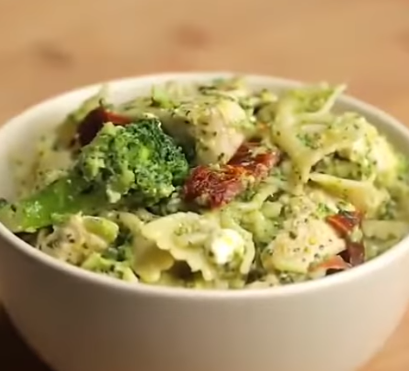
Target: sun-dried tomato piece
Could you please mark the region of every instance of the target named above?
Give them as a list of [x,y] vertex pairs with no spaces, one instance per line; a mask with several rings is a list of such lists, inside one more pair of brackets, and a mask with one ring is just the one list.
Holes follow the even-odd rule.
[[362,214],[357,211],[351,212],[345,211],[341,211],[337,214],[327,217],[327,221],[342,237],[348,236],[352,232],[355,227],[360,225],[362,218]]
[[89,112],[84,119],[80,124],[77,131],[78,141],[81,146],[85,146],[91,142],[102,128],[104,123],[111,122],[115,125],[124,125],[130,123],[131,121],[129,118],[113,112],[109,111],[101,106]]
[[330,259],[325,260],[316,267],[316,269],[335,270],[344,270],[350,268],[350,266],[341,256],[337,255],[335,256],[328,258]]
[[185,199],[189,202],[193,202],[202,207],[213,208],[218,208],[230,202],[237,196],[253,184],[266,177],[271,169],[279,161],[279,153],[271,151],[269,152],[265,151],[261,152],[261,148],[252,143],[247,143],[240,148],[228,164],[219,166],[198,166],[193,170],[185,184],[183,193]]
[[184,187],[184,196],[187,201],[194,202],[200,206],[206,207],[209,206],[212,208],[219,207],[231,201],[243,190],[245,186],[242,180],[242,176],[244,175],[244,169],[236,166],[225,165],[219,169],[211,168],[207,166],[199,166],[194,169]]
[[268,151],[264,148],[260,146],[260,143],[256,142],[247,142],[241,146],[233,157],[229,162],[230,165],[237,165],[243,167],[254,176],[258,178],[261,177],[265,177],[273,166],[278,162],[279,156],[278,152]]
[[310,273],[321,272],[325,272],[326,275],[329,275],[346,270],[352,267],[351,266],[351,265],[344,260],[341,256],[337,255],[328,258],[316,265],[311,266],[310,271]]
[[124,116],[120,114],[109,111],[105,111],[105,114],[107,122],[111,122],[115,125],[126,125],[130,123],[131,123],[131,119],[128,117]]
[[346,242],[346,250],[341,253],[340,256],[345,260],[351,264],[351,266],[356,266],[361,264],[364,263],[365,259],[365,249],[364,245],[362,241],[354,242],[347,239]]
[[352,240],[351,235],[354,229],[360,226],[362,219],[362,215],[359,211],[352,212],[342,211],[337,214],[327,217],[327,222],[338,232],[341,237],[345,239],[346,243],[346,250],[339,255],[347,262],[354,266],[362,264],[365,260],[365,250],[364,245],[362,239],[359,241]]

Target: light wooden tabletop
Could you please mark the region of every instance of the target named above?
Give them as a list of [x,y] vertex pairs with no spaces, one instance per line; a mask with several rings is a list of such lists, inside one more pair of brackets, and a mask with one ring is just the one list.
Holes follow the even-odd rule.
[[[404,122],[409,123],[409,2],[405,0],[197,0],[173,0],[168,2],[157,0],[73,0],[69,1],[41,0],[0,0],[0,122],[26,107],[52,95],[81,85],[117,77],[162,71],[205,70],[231,70],[271,74],[311,81],[324,80],[348,83],[353,94],[388,111]],[[0,369],[6,371],[44,371],[48,370],[23,345],[6,319],[5,313],[0,311]],[[400,327],[381,353],[363,371],[409,371],[409,312]]]

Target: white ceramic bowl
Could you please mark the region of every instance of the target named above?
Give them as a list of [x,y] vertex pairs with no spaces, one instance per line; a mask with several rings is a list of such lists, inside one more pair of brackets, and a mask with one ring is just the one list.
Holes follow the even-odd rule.
[[[405,311],[409,294],[409,239],[405,240],[380,257],[358,268],[320,280],[277,288],[229,292],[203,291],[129,284],[93,274],[59,262],[22,242],[0,225],[0,294],[13,322],[26,340],[51,366],[60,371],[298,371],[353,371],[368,361],[381,347],[397,326]],[[40,130],[52,129],[65,115],[87,97],[96,92],[99,86],[90,86],[56,97],[32,108],[10,121],[0,129],[0,196],[11,196],[13,188],[9,158],[10,151],[18,150],[30,156],[34,140]],[[351,98],[343,97],[338,104],[339,110],[352,109],[364,114],[398,146],[409,155],[409,131],[394,119],[375,108]],[[111,82],[112,98],[118,101],[129,98],[147,89],[151,84],[171,80],[202,80],[230,75],[222,73],[192,73],[188,74],[165,74],[120,80]],[[248,76],[248,80],[253,86],[280,89],[296,86],[296,82],[262,76]]]

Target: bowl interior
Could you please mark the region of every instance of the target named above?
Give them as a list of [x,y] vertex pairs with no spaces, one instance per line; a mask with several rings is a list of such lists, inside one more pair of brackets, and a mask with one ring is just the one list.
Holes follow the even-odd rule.
[[[18,153],[19,157],[30,163],[36,143],[40,136],[55,129],[68,113],[76,108],[87,98],[93,95],[101,88],[102,84],[96,84],[66,93],[46,101],[27,110],[18,116],[10,120],[0,128],[0,197],[12,199],[15,194],[14,171],[11,156]],[[138,95],[148,93],[152,85],[159,84],[169,81],[190,82],[204,82],[217,78],[230,77],[236,74],[228,73],[170,73],[117,80],[109,82],[109,100],[115,103],[126,101]],[[363,115],[375,126],[405,155],[409,155],[409,129],[392,117],[376,108],[351,97],[342,96],[336,104],[336,109],[340,111],[354,111]],[[271,77],[255,75],[244,75],[249,86],[256,89],[267,88],[278,92],[302,84],[295,81]],[[23,243],[13,236],[0,224],[0,234],[6,236],[7,240],[15,245],[20,249],[24,249]],[[27,253],[34,255],[44,261],[50,260],[50,264],[57,268],[57,263],[46,257],[40,257],[41,253],[35,251]],[[395,256],[400,255],[402,249],[398,249]],[[345,276],[356,274],[353,272],[347,272]],[[362,275],[365,268],[366,264],[362,269]],[[292,288],[285,288],[286,292]],[[61,269],[63,264],[58,264]],[[389,252],[383,254],[389,256]],[[389,259],[395,259],[391,255]],[[329,281],[330,277],[323,281]],[[322,283],[311,283],[311,285]],[[97,280],[104,280],[102,277]],[[87,273],[77,273],[87,275]],[[73,268],[64,268],[70,270]]]

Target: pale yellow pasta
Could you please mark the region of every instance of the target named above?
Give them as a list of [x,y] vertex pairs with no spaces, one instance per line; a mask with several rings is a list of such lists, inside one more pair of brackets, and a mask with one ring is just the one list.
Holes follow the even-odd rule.
[[[231,99],[208,95],[193,101],[186,102],[181,104],[175,114],[185,118],[189,124],[184,124],[183,126],[195,140],[195,144],[197,160],[200,164],[219,163],[227,163],[246,138],[242,128],[248,124],[248,118],[246,112],[238,103]],[[169,130],[172,131],[174,127],[173,122],[168,125]]]
[[336,255],[346,249],[345,241],[337,235],[335,231],[325,221],[316,219],[311,219],[306,222],[302,220],[294,220],[289,230],[284,230],[279,232],[276,237],[262,255],[263,266],[268,270],[276,270],[293,272],[303,274],[308,273],[309,268],[312,264],[322,261],[326,257]]
[[[136,274],[146,282],[149,283],[157,283],[161,278],[162,273],[172,267],[174,263],[173,257],[166,251],[159,249],[156,243],[146,238],[143,234],[143,229],[145,225],[144,221],[139,217],[134,214],[125,212],[116,213],[116,219],[125,226],[132,232],[133,256],[134,254],[133,268]],[[146,211],[141,211],[142,215],[145,219],[150,220],[149,216]]]
[[389,198],[388,193],[384,190],[376,188],[372,182],[368,181],[356,181],[348,179],[344,179],[325,174],[313,173],[310,176],[311,181],[317,184],[327,191],[339,197],[349,201],[351,203],[359,210],[368,213],[369,216],[376,212],[379,207]]
[[400,162],[399,158],[388,141],[384,137],[380,135],[377,129],[365,120],[361,120],[360,127],[364,130],[365,134],[362,138],[351,143],[349,147],[339,150],[338,154],[343,157],[360,166],[367,174],[369,179],[376,180],[380,185],[387,186],[396,181],[397,179]]
[[143,237],[142,235],[137,235],[134,239],[133,243],[134,245],[134,259],[133,268],[136,274],[147,283],[156,283],[160,281],[162,274],[168,270],[173,266],[175,261],[173,257],[170,253],[159,248],[158,247],[155,242]]
[[89,216],[73,215],[65,222],[59,226],[54,228],[53,232],[49,233],[43,232],[38,240],[37,248],[58,259],[77,265],[82,264],[93,252],[101,252],[107,249],[110,243],[116,238],[118,231],[118,226],[108,220]]
[[339,237],[334,229],[326,223],[323,219],[316,216],[317,203],[311,198],[307,196],[292,197],[288,202],[291,212],[283,222],[283,226],[269,245],[261,254],[261,260],[264,267],[267,271],[272,272],[276,270],[292,272],[302,274],[307,274],[311,265],[324,259],[329,256],[335,255],[346,249],[345,240]]
[[[232,231],[232,229],[223,228],[217,223],[217,219],[203,216],[190,212],[184,213],[180,212],[172,215],[160,218],[145,225],[142,229],[142,235],[147,239],[155,243],[159,249],[167,252],[177,261],[182,261],[186,262],[193,272],[201,272],[202,276],[205,281],[215,281],[219,280],[219,275],[223,273],[223,269],[219,269],[219,265],[232,264],[237,260],[237,265],[233,265],[231,268],[236,270],[237,275],[248,273],[254,255],[246,258],[246,242],[244,237],[241,242],[239,237],[235,244],[228,244],[224,235],[225,231]],[[218,261],[217,251],[212,251],[213,244],[219,244],[221,249],[233,249],[233,251],[229,251],[224,261]]]
[[407,235],[409,231],[409,223],[404,221],[392,220],[364,220],[362,223],[362,230],[365,236],[369,238],[374,238],[382,240],[395,239],[400,239]]
[[[293,162],[294,177],[296,182],[306,183],[312,167],[326,156],[343,149],[348,148],[352,143],[361,139],[365,134],[360,123],[365,120],[359,116],[347,113],[337,116],[333,116],[329,122],[318,123],[314,121],[302,121],[319,115],[320,110],[313,114],[305,114],[301,117],[297,116],[294,111],[297,107],[292,106],[294,98],[289,95],[289,102],[286,102],[285,96],[277,107],[277,113],[274,125],[272,127],[272,136],[273,140],[280,148],[286,152]],[[323,109],[327,106],[324,102]]]
[[216,268],[207,260],[203,247],[212,230],[220,227],[211,221],[201,219],[200,214],[190,213],[179,213],[161,218],[145,225],[142,232],[144,237],[155,243],[160,250],[167,252],[176,260],[181,261],[185,261],[190,267],[193,272],[201,271],[205,280],[209,281],[214,280],[217,276]]
[[227,217],[222,218],[221,217],[219,221],[221,226],[225,229],[230,229],[236,231],[241,237],[243,239],[244,245],[240,259],[240,264],[238,268],[240,274],[246,275],[250,272],[252,264],[253,263],[256,251],[252,233],[245,229],[241,227],[239,223],[235,219],[231,217],[227,213]]

